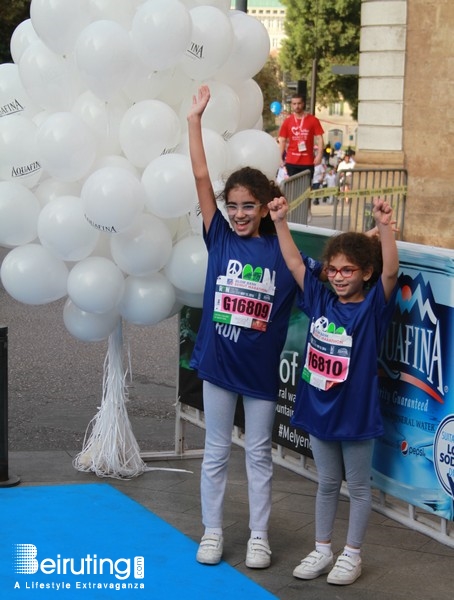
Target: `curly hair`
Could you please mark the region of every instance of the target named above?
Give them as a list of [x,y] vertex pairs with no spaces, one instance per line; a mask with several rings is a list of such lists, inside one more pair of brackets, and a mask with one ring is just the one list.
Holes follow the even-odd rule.
[[[227,202],[231,190],[237,187],[245,187],[249,192],[262,206],[266,206],[273,199],[282,195],[282,191],[279,187],[273,180],[269,180],[263,172],[257,169],[250,167],[244,167],[231,173],[227,180],[223,191],[217,196]],[[260,234],[267,235],[276,233],[274,223],[268,213],[262,220],[259,230]]]
[[329,263],[333,257],[339,254],[343,254],[353,264],[364,270],[372,267],[373,271],[371,278],[366,282],[366,286],[369,287],[377,282],[382,272],[383,266],[380,240],[375,236],[367,236],[366,234],[357,232],[347,232],[331,237],[328,241],[323,252],[322,259],[325,264]]

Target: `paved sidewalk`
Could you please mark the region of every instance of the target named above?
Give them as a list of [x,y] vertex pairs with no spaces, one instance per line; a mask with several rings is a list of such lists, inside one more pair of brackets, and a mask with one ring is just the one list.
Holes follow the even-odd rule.
[[[273,553],[271,567],[266,570],[252,570],[245,567],[244,562],[248,531],[247,490],[242,448],[233,447],[225,508],[225,560],[231,565],[282,600],[409,600],[439,600],[452,597],[453,550],[420,533],[412,531],[373,511],[363,551],[363,574],[353,585],[343,587],[326,584],[326,575],[310,582],[293,579],[292,570],[306,554],[313,549],[314,513],[316,485],[303,477],[283,467],[275,466],[272,516],[270,531],[270,540]],[[163,467],[192,471],[186,473],[154,470],[128,481],[106,478],[99,479],[94,474],[77,472],[71,464],[76,453],[61,451],[16,451],[9,454],[9,474],[20,476],[22,486],[73,483],[103,483],[111,485],[149,509],[195,541],[199,540],[201,534],[199,488],[201,458],[156,460],[146,463],[150,468]],[[333,543],[335,553],[341,552],[344,543],[348,513],[348,501],[343,498],[340,502]]]

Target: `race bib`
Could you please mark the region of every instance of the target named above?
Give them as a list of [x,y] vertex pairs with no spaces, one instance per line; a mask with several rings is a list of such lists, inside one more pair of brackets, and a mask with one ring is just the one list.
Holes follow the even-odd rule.
[[315,387],[322,390],[326,390],[333,386],[346,380],[348,373],[351,359],[352,337],[344,332],[337,333],[322,329],[313,322],[311,324],[304,367],[302,377],[306,382]]
[[216,284],[214,303],[213,321],[223,323],[235,325],[261,331],[266,331],[274,300],[275,286],[270,283],[266,284],[253,281],[225,276],[218,276]]

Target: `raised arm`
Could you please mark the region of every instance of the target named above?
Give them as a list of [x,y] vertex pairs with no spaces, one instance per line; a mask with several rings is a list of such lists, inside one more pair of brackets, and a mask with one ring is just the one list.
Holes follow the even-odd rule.
[[292,237],[287,221],[288,203],[284,197],[279,197],[268,203],[271,217],[275,225],[281,251],[287,266],[298,284],[303,291],[304,288],[304,279],[306,268],[300,253]]
[[380,238],[382,251],[383,267],[381,278],[384,290],[386,301],[390,297],[397,280],[399,265],[398,253],[394,230],[392,217],[393,213],[392,208],[389,203],[380,199],[375,199],[373,205],[373,214]]
[[202,116],[210,98],[210,92],[208,86],[202,85],[198,91],[198,95],[193,97],[193,101],[192,106],[187,116],[188,124],[189,148],[192,167],[199,203],[205,229],[208,231],[217,207],[215,196],[209,174],[205,152],[203,144],[202,129]]

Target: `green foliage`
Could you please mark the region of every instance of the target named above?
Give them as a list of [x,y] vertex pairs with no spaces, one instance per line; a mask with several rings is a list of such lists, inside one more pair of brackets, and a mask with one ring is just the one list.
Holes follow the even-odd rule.
[[253,78],[262,90],[264,100],[263,117],[263,127],[265,131],[271,133],[277,129],[276,118],[270,109],[270,104],[274,101],[281,101],[282,93],[280,82],[282,79],[282,74],[277,59],[270,55],[261,71]]
[[361,0],[281,0],[282,4],[287,7],[285,25],[287,37],[284,41],[279,57],[280,63],[284,71],[288,72],[293,79],[306,79],[308,83],[308,93],[312,93],[310,86],[313,61],[317,60],[317,75],[316,100],[318,105],[326,106],[330,103],[343,99],[349,103],[355,117],[358,103],[358,76],[335,75],[330,71],[333,65],[358,65],[359,58]]
[[10,51],[10,43],[11,37],[16,27],[23,21],[29,18],[30,4],[30,0],[1,0],[0,23],[0,64],[6,62],[12,62]]

